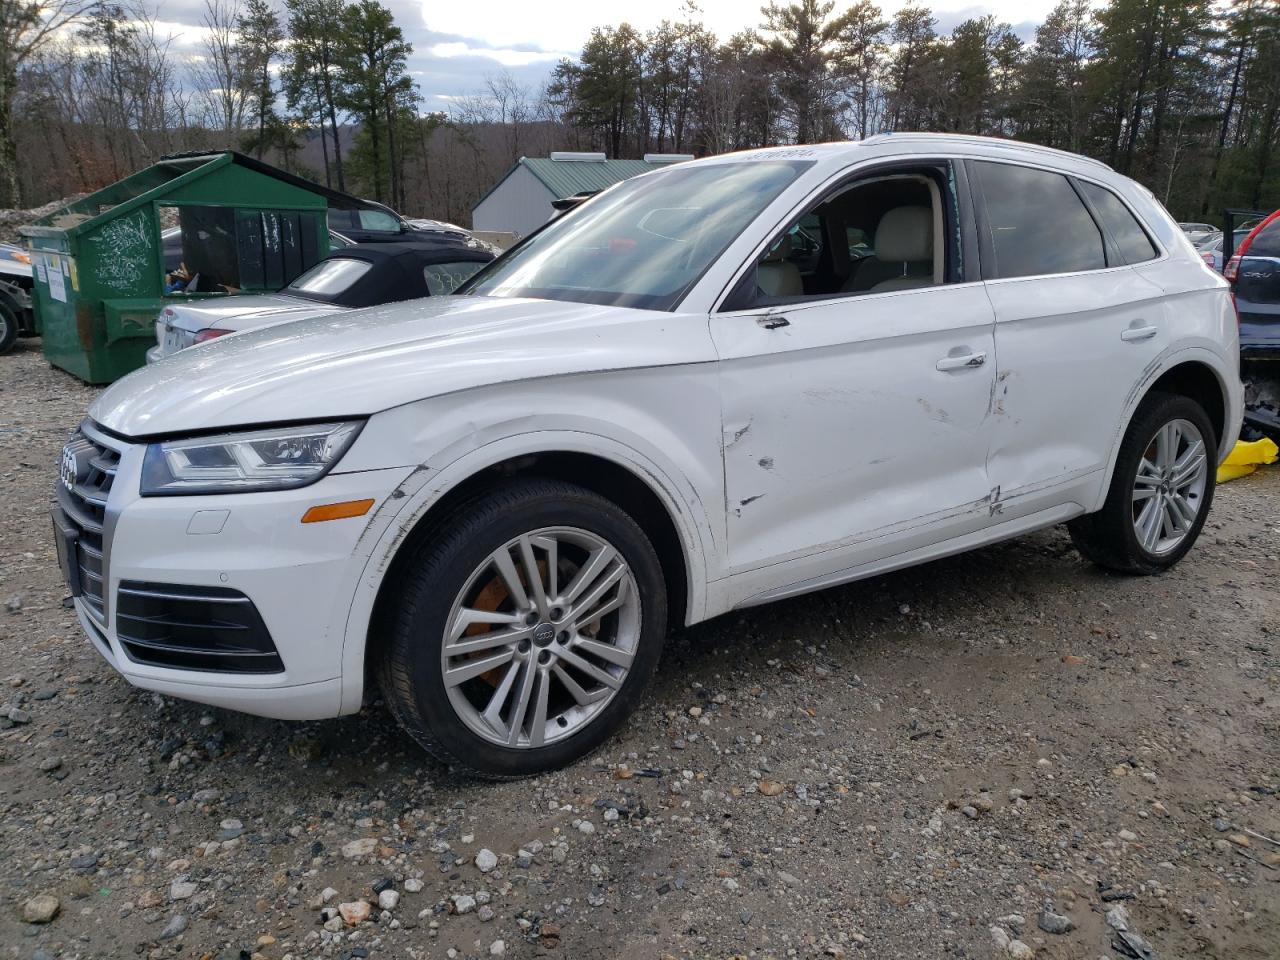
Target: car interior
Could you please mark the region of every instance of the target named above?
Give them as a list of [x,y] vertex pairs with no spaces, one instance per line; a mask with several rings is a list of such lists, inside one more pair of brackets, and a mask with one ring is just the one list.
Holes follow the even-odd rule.
[[904,290],[946,283],[945,209],[939,184],[931,174],[910,172],[892,174],[854,182],[827,197],[791,224],[769,247],[757,262],[753,305]]

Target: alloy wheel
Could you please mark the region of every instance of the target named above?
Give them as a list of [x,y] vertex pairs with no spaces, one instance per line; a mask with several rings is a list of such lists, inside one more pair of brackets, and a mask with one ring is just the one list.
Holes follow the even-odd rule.
[[1150,440],[1140,460],[1132,491],[1132,517],[1138,542],[1150,555],[1166,554],[1179,546],[1193,528],[1203,505],[1209,466],[1208,451],[1200,430],[1187,419],[1175,419],[1163,425]]
[[492,743],[512,748],[534,749],[575,734],[597,717],[622,687],[634,660],[641,632],[641,605],[635,578],[621,553],[600,536],[575,527],[538,529],[514,538],[492,552],[471,574],[452,605],[441,650],[443,680],[452,709],[471,731]]

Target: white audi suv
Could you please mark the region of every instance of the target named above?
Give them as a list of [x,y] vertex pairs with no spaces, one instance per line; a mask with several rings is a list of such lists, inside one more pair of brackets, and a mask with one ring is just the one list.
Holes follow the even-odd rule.
[[1159,574],[1190,550],[1212,505],[1216,467],[1236,440],[1241,414],[1236,317],[1228,290],[1149,191],[1097,162],[1049,149],[983,138],[895,133],[852,143],[756,150],[680,164],[618,184],[537,232],[476,275],[460,294],[318,317],[221,338],[133,373],[103,393],[63,453],[54,517],[62,566],[90,641],[133,685],[174,696],[277,718],[315,719],[354,712],[378,689],[409,734],[435,755],[493,777],[526,775],[570,762],[598,746],[637,705],[670,628],[1066,523],[1083,555],[1117,572]]

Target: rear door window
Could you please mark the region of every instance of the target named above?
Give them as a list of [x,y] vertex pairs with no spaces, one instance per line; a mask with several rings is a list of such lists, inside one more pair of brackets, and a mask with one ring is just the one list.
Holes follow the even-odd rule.
[[1103,238],[1098,226],[1065,176],[1054,172],[1002,163],[978,161],[973,164],[979,175],[995,262],[995,276],[1005,278],[1066,273],[1100,269],[1107,267]]
[[1126,263],[1133,264],[1153,259],[1159,254],[1148,236],[1131,212],[1116,195],[1104,187],[1083,181],[1077,181],[1085,195],[1093,206],[1103,224],[1110,233]]
[[401,231],[400,223],[395,217],[388,213],[380,210],[362,209],[359,213],[359,227],[364,230],[391,233],[397,233]]
[[1280,218],[1273,220],[1254,237],[1244,255],[1252,257],[1280,257]]

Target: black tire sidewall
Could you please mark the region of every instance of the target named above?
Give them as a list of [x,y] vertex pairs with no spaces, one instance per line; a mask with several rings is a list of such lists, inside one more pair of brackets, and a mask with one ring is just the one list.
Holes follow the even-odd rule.
[[0,355],[7,353],[15,344],[19,334],[18,319],[4,302],[0,302]]
[[[1116,524],[1126,552],[1137,567],[1145,571],[1154,572],[1170,568],[1180,560],[1195,544],[1211,509],[1216,486],[1217,442],[1216,432],[1203,408],[1192,399],[1179,395],[1157,394],[1144,401],[1129,426],[1117,462],[1107,510],[1107,521]],[[1199,510],[1191,529],[1178,546],[1167,553],[1155,554],[1146,550],[1139,541],[1132,519],[1132,491],[1141,459],[1151,439],[1164,424],[1177,419],[1189,420],[1200,431],[1206,447],[1207,471],[1205,490]]]
[[[408,627],[413,635],[392,637],[393,644],[416,644],[411,663],[412,708],[438,745],[465,765],[490,776],[511,777],[528,775],[560,767],[594,750],[634,711],[658,662],[666,628],[665,585],[656,552],[638,525],[614,505],[590,492],[564,484],[530,485],[526,495],[496,511],[491,505],[496,498],[475,503],[473,515],[443,535],[425,567],[408,574],[413,582],[398,634]],[[495,549],[526,532],[547,527],[578,527],[603,538],[622,554],[636,580],[641,604],[641,631],[635,658],[624,683],[607,706],[580,732],[538,749],[513,749],[490,743],[471,731],[455,712],[444,686],[440,653],[445,624],[457,596],[472,574]]]

